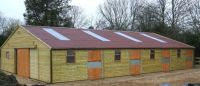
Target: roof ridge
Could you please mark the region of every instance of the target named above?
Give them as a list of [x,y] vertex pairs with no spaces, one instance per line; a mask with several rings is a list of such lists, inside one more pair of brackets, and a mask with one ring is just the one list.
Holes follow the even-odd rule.
[[[106,31],[119,32],[140,32],[138,31],[128,31],[118,30],[114,30],[100,29],[93,29],[79,28],[75,28],[67,27],[63,27],[49,26],[43,26],[29,25],[21,25],[24,27],[39,27],[46,28],[59,29],[67,29],[80,30],[84,30],[97,31]],[[153,33],[151,32],[143,32],[146,33]]]

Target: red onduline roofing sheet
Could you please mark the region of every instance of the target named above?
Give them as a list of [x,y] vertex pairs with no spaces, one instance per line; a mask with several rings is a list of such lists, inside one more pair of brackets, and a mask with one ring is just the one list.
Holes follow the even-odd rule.
[[[87,30],[89,29],[76,29],[61,27],[57,27],[39,26],[24,26],[26,29],[38,38],[47,44],[52,48],[57,49],[66,49],[73,48],[78,49],[83,48],[87,49],[92,48],[133,48],[194,48],[194,47],[171,39],[154,33],[144,32],[140,32],[124,31],[120,31],[102,30],[89,30],[91,31],[97,34],[110,40],[111,41],[102,41],[94,37],[89,35],[82,31],[83,30]],[[63,35],[70,39],[71,40],[60,40],[43,30],[43,28],[50,28]],[[129,36],[133,37],[142,41],[143,42],[136,42],[121,36],[114,33],[115,32],[120,32]],[[166,41],[168,43],[163,43],[141,35],[140,33],[144,33],[156,38]]]

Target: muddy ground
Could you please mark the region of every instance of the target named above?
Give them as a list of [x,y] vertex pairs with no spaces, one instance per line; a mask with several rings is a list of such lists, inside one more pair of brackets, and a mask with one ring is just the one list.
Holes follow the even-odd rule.
[[92,80],[94,81],[89,80],[81,81],[69,82],[61,83],[51,84],[47,84],[33,80],[29,80],[21,78],[18,77],[18,81],[23,84],[29,84],[27,85],[38,84],[44,84],[47,86],[160,86],[165,83],[169,83],[172,86],[183,86],[188,83],[200,83],[200,69],[187,69],[189,70],[185,70],[171,71],[168,73],[161,72],[159,73],[143,74],[135,76],[127,76],[111,78],[107,78],[98,80]]

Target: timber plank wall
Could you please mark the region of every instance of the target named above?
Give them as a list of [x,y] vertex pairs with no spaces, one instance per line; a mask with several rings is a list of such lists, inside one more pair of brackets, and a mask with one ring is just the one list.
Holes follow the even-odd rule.
[[77,50],[75,56],[76,56],[75,63],[68,63],[66,62],[67,50],[54,50],[52,51],[52,55],[53,61],[52,59],[53,64],[52,62],[53,70],[52,68],[53,74],[52,72],[53,76],[53,83],[58,82],[70,81],[81,80],[86,80],[87,78],[87,51],[83,50]]
[[[150,59],[150,49],[121,49],[121,60],[119,61],[114,61],[115,51],[114,53],[115,50],[110,49],[108,50],[75,50],[76,56],[76,62],[74,63],[66,63],[67,50],[53,50],[53,83],[58,82],[71,81],[82,80],[91,79],[91,80],[109,77],[113,77],[129,75],[136,75],[144,73],[161,72],[168,72],[171,70],[188,69],[192,68],[192,61],[193,57],[192,52],[193,54],[193,49],[181,49],[181,57],[178,58],[176,53],[177,49],[154,49],[155,51],[155,59]],[[99,51],[100,53],[100,58],[97,59],[99,60],[93,58],[94,62],[90,62],[92,61],[90,58],[89,62],[87,61],[90,56],[90,52],[93,51]],[[87,65],[90,63],[94,63],[93,66],[98,64],[100,60],[100,72],[95,71],[91,72],[92,71],[90,67],[92,65]],[[167,50],[169,55],[167,56],[169,56],[167,60],[165,58],[163,61],[164,56],[162,54],[163,50],[164,51]],[[140,52],[138,56],[136,55],[138,57],[132,57],[131,53],[135,52],[135,50]],[[190,55],[187,56],[186,52],[190,52]]]

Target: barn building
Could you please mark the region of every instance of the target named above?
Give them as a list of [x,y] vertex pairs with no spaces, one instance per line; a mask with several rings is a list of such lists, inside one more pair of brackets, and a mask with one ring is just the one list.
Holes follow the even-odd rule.
[[75,29],[60,27],[36,26],[21,26],[15,30],[1,48],[1,57],[0,64],[1,70],[5,71],[24,77],[40,80],[49,83],[53,83],[70,81],[83,80],[92,80],[110,77],[124,76],[129,75],[135,75],[147,73],[158,72],[167,72],[175,70],[185,69],[189,69],[193,67],[193,51],[194,47],[171,39],[154,33],[144,32],[118,31],[101,30]]

